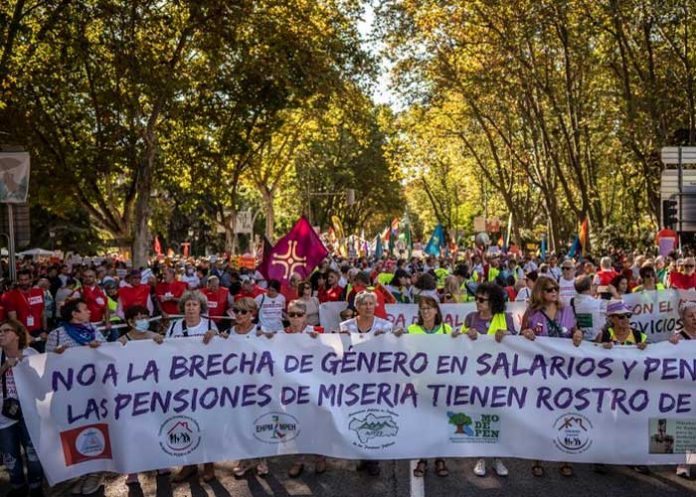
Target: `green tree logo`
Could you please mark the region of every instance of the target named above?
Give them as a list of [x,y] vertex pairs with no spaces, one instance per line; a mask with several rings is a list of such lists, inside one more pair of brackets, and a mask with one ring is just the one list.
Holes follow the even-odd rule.
[[473,430],[469,427],[472,423],[472,419],[464,413],[460,413],[448,412],[447,415],[449,419],[449,424],[456,426],[455,434],[460,434],[473,435]]

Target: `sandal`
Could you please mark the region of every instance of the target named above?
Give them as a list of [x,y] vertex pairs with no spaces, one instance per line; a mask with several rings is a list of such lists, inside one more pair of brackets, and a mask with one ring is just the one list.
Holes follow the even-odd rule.
[[442,477],[447,477],[449,474],[449,472],[444,459],[436,459],[435,462],[435,472],[437,476]]
[[427,461],[423,459],[422,459],[418,461],[416,466],[413,471],[413,476],[416,477],[420,478],[424,477],[427,470]]
[[304,469],[304,464],[302,463],[294,463],[288,471],[288,476],[291,478],[295,478],[299,477],[302,473]]
[[181,468],[181,470],[173,477],[172,481],[175,483],[180,483],[196,475],[198,471],[197,465],[189,465]]
[[267,476],[269,474],[269,470],[268,465],[264,462],[260,462],[260,463],[256,465],[256,472],[258,476],[263,477]]
[[559,471],[564,477],[572,477],[574,474],[573,468],[569,464],[565,463],[564,464],[560,466]]
[[531,468],[533,476],[538,477],[542,477],[545,475],[545,471],[543,467],[538,464],[534,464]]

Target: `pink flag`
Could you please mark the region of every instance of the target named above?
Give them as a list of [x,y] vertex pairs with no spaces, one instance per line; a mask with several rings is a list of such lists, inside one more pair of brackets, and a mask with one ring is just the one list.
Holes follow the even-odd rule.
[[313,269],[328,255],[328,251],[305,217],[301,217],[296,223],[288,234],[281,238],[270,251],[264,254],[264,258],[258,268],[267,280],[274,279],[278,280],[282,283],[288,283],[291,275],[295,273],[299,274],[303,279],[309,276]]

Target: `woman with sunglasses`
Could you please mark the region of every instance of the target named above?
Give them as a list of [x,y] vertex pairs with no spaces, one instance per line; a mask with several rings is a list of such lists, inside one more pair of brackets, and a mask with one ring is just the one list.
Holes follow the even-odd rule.
[[[577,328],[575,316],[571,306],[563,306],[560,301],[559,286],[555,280],[545,276],[540,276],[535,283],[531,298],[522,320],[522,336],[532,341],[537,337],[571,338],[575,346],[579,346],[583,338],[582,332]],[[573,476],[574,472],[571,465],[564,461],[559,469],[561,475],[568,477]],[[546,473],[538,460],[532,465],[532,475],[540,477]]]
[[[254,323],[258,308],[257,302],[252,298],[246,296],[234,301],[233,311],[235,316],[235,324],[229,329],[229,336],[235,336],[258,337],[263,336],[270,338],[275,334],[265,332],[259,324]],[[241,460],[233,467],[232,472],[236,478],[242,478],[248,471],[255,469],[258,476],[263,477],[267,476],[269,472],[268,464],[265,458],[259,459],[251,459]]]
[[[420,297],[418,304],[418,318],[416,323],[409,325],[407,330],[408,334],[426,334],[430,335],[441,334],[452,334],[452,327],[448,324],[443,322],[443,317],[438,302],[433,298],[425,295]],[[441,477],[447,477],[449,473],[445,460],[438,457],[435,461],[435,473]],[[427,470],[427,459],[420,459],[413,471],[414,477],[424,477]]]
[[[505,335],[514,333],[514,322],[512,317],[509,313],[505,312],[506,304],[505,291],[499,286],[493,283],[483,283],[477,287],[475,294],[476,311],[467,315],[462,330],[455,332],[453,337],[465,332],[474,341],[480,333],[494,337],[499,344]],[[493,465],[495,471],[498,476],[506,476],[510,473],[501,459],[495,457]],[[474,468],[474,474],[481,477],[486,476],[486,463],[484,458],[480,458]]]
[[[4,408],[0,418],[0,451],[3,463],[9,474],[10,491],[5,495],[9,497],[38,497],[44,495],[42,488],[43,480],[43,472],[42,467],[30,438],[20,409],[15,413],[5,412]],[[9,320],[0,324],[0,346],[2,353],[2,363],[0,367],[0,373],[2,381],[2,397],[0,397],[0,405],[4,404],[6,399],[13,399],[13,405],[19,406],[16,387],[13,374],[13,369],[24,357],[37,354],[33,348],[28,347],[29,339],[27,331],[22,324],[17,321]],[[26,456],[27,477],[25,477],[22,448]]]
[[[314,338],[318,336],[319,333],[323,333],[323,328],[320,326],[313,326],[308,323],[305,303],[299,300],[292,300],[288,306],[287,315],[290,325],[284,329],[285,333],[294,334],[305,333]],[[295,459],[295,461],[288,471],[288,476],[292,478],[296,478],[300,476],[304,470],[307,457],[302,454]],[[323,474],[327,469],[325,456],[317,455],[315,458],[315,474]]]
[[656,272],[652,265],[645,265],[639,269],[639,273],[641,284],[637,286],[633,289],[633,293],[636,293],[646,291],[651,291],[664,290],[665,286],[658,280]]

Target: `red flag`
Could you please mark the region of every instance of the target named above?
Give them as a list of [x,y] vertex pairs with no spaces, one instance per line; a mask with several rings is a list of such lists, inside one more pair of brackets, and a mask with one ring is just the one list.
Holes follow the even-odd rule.
[[162,255],[162,251],[160,242],[158,236],[155,236],[154,242],[154,246],[153,246],[155,254],[158,256],[160,256]]
[[328,255],[328,251],[306,218],[302,216],[295,224],[289,233],[279,240],[271,250],[265,251],[263,260],[258,268],[267,280],[274,279],[287,284],[292,274],[297,273],[303,278],[307,278],[314,268]]
[[108,424],[104,423],[87,425],[61,432],[60,435],[66,467],[76,464],[87,461],[99,459],[112,459],[110,439],[109,435]]

